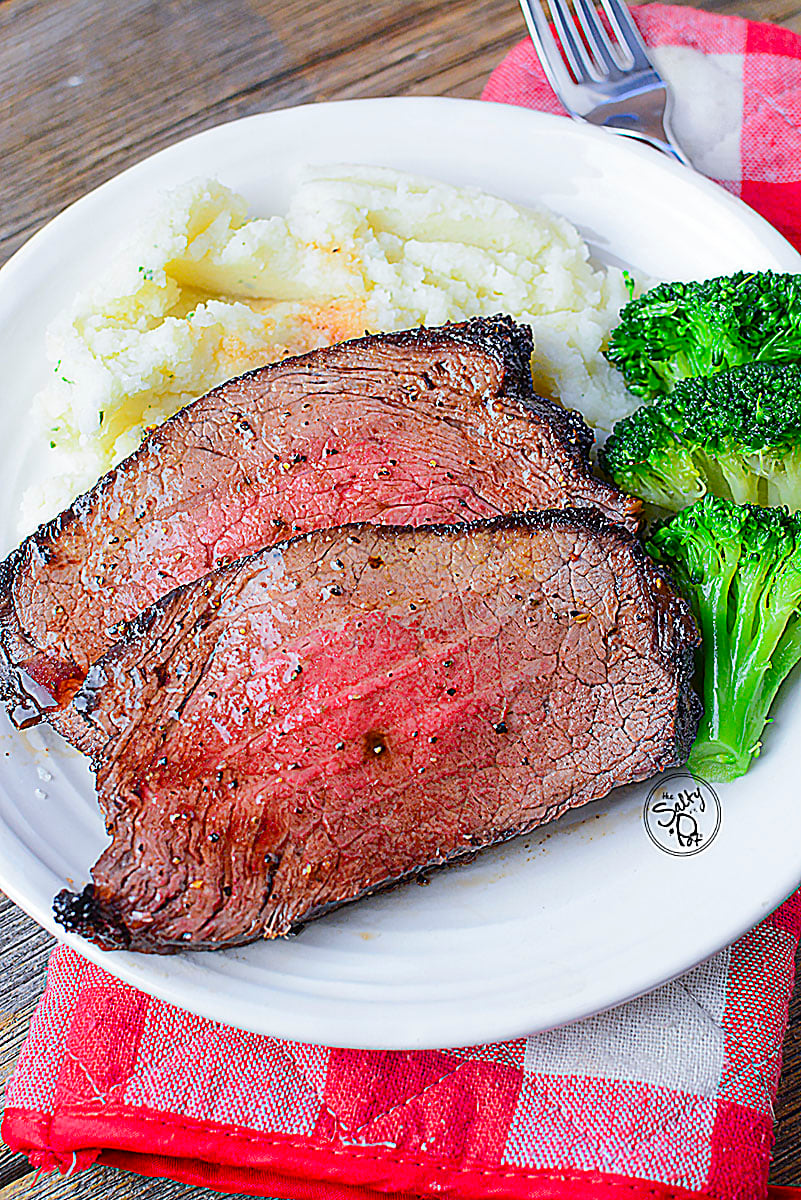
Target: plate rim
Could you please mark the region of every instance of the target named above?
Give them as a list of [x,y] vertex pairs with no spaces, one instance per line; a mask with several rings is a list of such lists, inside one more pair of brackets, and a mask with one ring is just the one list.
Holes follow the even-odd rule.
[[[0,292],[13,283],[17,273],[26,270],[29,257],[37,253],[41,244],[64,228],[99,197],[126,187],[144,168],[174,154],[177,148],[200,144],[230,130],[322,110],[435,108],[501,114],[501,119],[585,139],[599,147],[613,144],[627,156],[654,164],[656,152],[648,146],[568,118],[513,105],[439,96],[414,96],[340,100],[283,107],[216,124],[174,142],[128,166],[71,203],[28,238],[0,270]],[[450,1043],[440,1037],[406,1035],[401,1041],[368,1035],[357,1017],[341,1040],[333,1041],[324,1033],[325,1023],[306,1020],[304,1027],[283,1012],[270,1014],[269,1028],[259,1019],[236,1021],[236,1027],[290,1039],[372,1049],[420,1049],[501,1040],[519,1036],[531,1027],[515,1008],[515,1016],[504,1007],[501,1020],[495,1011],[486,1020],[484,1011],[459,1014],[458,1033]],[[203,1003],[195,1006],[177,983],[148,969],[154,957],[101,950],[58,927],[53,916],[7,879],[0,848],[0,885],[8,896],[54,936],[103,969],[158,998],[228,1025],[226,1007],[231,1001],[223,994],[205,998]],[[744,925],[740,916],[721,923],[712,948],[707,937],[703,951],[675,952],[669,966],[625,990],[607,984],[604,995],[590,1006],[579,1000],[556,1021],[536,1024],[540,1031],[606,1010],[653,989],[708,959],[781,903],[801,883],[801,860],[796,874],[771,888],[771,897],[752,904],[756,914]],[[786,270],[801,270],[801,256],[783,235],[744,202],[713,181],[666,157],[658,159],[661,169],[684,180],[740,217],[770,253],[787,260]]]
[[801,254],[780,231],[739,197],[708,177],[626,134],[618,134],[578,119],[502,102],[433,95],[429,96],[385,96],[331,100],[284,106],[214,124],[142,157],[77,198],[47,220],[43,226],[30,235],[0,268],[0,287],[11,268],[19,269],[55,224],[60,223],[104,192],[113,190],[146,166],[174,153],[177,148],[195,144],[218,135],[220,131],[313,111],[377,108],[382,107],[437,107],[501,113],[509,120],[521,119],[553,129],[571,130],[569,136],[583,138],[600,145],[613,143],[625,153],[640,157],[642,162],[660,162],[660,168],[688,182],[732,211],[736,212],[761,233],[769,249],[793,256],[801,269]]

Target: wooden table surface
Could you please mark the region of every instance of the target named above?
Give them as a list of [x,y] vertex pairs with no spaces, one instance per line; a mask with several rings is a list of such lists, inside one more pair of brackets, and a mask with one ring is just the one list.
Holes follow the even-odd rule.
[[[365,10],[350,0],[83,0],[0,0],[0,263],[66,204],[151,152],[219,122],[273,108],[314,101],[387,95],[444,95],[477,98],[489,72],[524,32],[515,0],[372,0]],[[9,1075],[43,985],[51,938],[0,895],[0,1083]],[[215,1193],[97,1167],[69,1180],[47,1175],[34,1182],[28,1161],[0,1146],[0,1200],[25,1197],[213,1197]],[[796,991],[785,1048],[785,1066],[777,1105],[778,1133],[771,1178],[777,1184],[801,1184],[801,985]],[[801,0],[695,0],[702,8],[782,23],[801,32]]]

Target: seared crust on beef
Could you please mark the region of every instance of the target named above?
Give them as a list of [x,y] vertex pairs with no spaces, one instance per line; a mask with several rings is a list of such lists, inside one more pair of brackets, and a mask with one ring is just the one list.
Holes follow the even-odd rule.
[[23,670],[54,697],[50,721],[71,739],[77,734],[62,711],[90,666],[115,640],[115,629],[174,588],[245,554],[285,539],[290,533],[337,526],[349,521],[418,525],[447,520],[470,520],[530,508],[594,507],[634,529],[640,503],[592,475],[589,461],[590,433],[580,416],[534,394],[530,374],[531,336],[529,329],[500,317],[359,339],[259,369],[214,389],[153,431],[138,450],[65,511],[26,540],[0,567],[0,693],[11,706],[24,696]]
[[690,611],[632,535],[594,511],[564,510],[422,529],[354,525],[310,534],[253,555],[173,592],[126,626],[119,642],[91,669],[72,706],[73,718],[85,722],[93,748],[100,797],[112,841],[93,871],[93,883],[78,896],[64,892],[55,901],[59,920],[102,946],[164,952],[225,946],[286,934],[324,911],[542,824],[623,784],[643,779],[687,759],[700,709],[691,689],[692,656],[699,639]]

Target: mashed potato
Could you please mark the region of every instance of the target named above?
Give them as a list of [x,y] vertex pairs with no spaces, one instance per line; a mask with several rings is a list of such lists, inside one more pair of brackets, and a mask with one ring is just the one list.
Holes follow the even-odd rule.
[[347,167],[310,169],[294,192],[287,215],[248,219],[245,200],[215,181],[200,180],[169,192],[98,283],[77,297],[71,312],[51,328],[47,343],[53,378],[35,403],[35,419],[52,455],[50,479],[25,493],[21,523],[25,532],[63,507],[139,444],[146,431],[216,384],[261,364],[359,335],[505,312],[531,325],[535,335],[534,376],[537,389],[581,411],[601,431],[637,406],[600,353],[627,295],[621,271],[591,266],[587,246],[570,223],[548,212],[524,209],[480,192],[422,180],[384,169]]

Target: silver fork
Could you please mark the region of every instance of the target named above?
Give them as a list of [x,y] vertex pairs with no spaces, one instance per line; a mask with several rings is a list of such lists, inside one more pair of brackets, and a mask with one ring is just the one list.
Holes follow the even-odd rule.
[[567,0],[548,0],[556,39],[540,0],[519,0],[533,42],[549,82],[562,103],[572,116],[643,141],[687,165],[692,165],[676,141],[670,126],[670,92],[648,56],[647,49],[623,0],[600,0],[612,30],[611,38],[592,0],[573,0],[574,15]]

